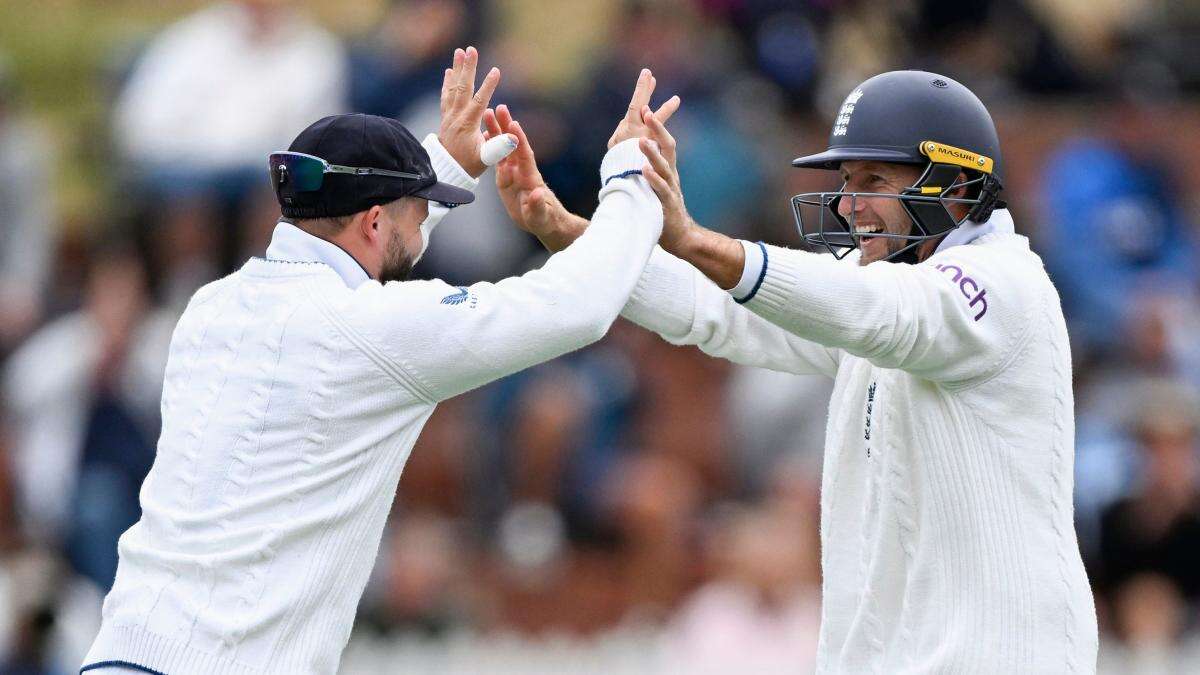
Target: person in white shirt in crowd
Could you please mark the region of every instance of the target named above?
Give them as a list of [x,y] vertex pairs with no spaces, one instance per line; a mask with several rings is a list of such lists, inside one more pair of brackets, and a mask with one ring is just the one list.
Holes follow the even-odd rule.
[[314,119],[344,111],[347,92],[346,55],[336,36],[317,24],[295,6],[294,0],[228,0],[212,4],[168,27],[152,41],[138,60],[113,112],[117,145],[148,180],[181,174],[210,175],[233,171],[258,170],[263,156],[284,145]]
[[23,111],[11,61],[5,53],[0,53],[0,361],[4,360],[42,319],[46,292],[49,285],[51,260],[54,241],[55,206],[49,178],[53,155],[53,146],[45,129]]
[[[119,405],[134,423],[128,428],[152,439],[158,431],[159,402],[168,347],[177,314],[154,306],[148,295],[143,264],[131,247],[119,245],[98,250],[90,266],[81,309],[54,319],[33,333],[3,366],[0,391],[8,405],[13,438],[11,461],[21,530],[34,544],[56,551],[70,546],[75,533],[100,534],[96,522],[112,515],[97,507],[86,476],[90,427],[96,423],[97,407],[105,401]],[[103,568],[109,565],[108,579],[98,581],[103,589],[116,566],[116,551],[92,552],[85,562]],[[122,484],[116,492],[135,496],[144,471],[129,485]],[[112,540],[136,518],[136,507],[132,518],[125,519],[111,535]],[[131,464],[138,464],[134,447],[122,449]],[[81,511],[79,507],[90,501],[92,507]]]
[[[106,670],[214,675],[224,673],[334,673],[347,640],[406,458],[438,402],[593,342],[603,336],[628,298],[661,232],[662,205],[638,170],[646,161],[636,138],[648,132],[640,113],[655,85],[651,72],[642,71],[626,118],[619,122],[601,166],[600,202],[587,235],[524,276],[457,288],[440,281],[404,281],[449,205],[469,203],[486,163],[480,121],[501,74],[493,68],[475,91],[476,49],[458,50],[443,82],[441,128],[420,143],[396,120],[359,114],[325,117],[300,133],[288,150],[270,155],[271,174],[283,214],[264,257],[251,259],[240,270],[197,291],[175,330],[167,363],[162,402],[163,429],[153,467],[141,489],[142,518],[120,538],[118,574],[103,607],[102,625],[81,670]],[[679,105],[674,97],[656,113],[665,121]]]
[[[828,412],[821,496],[822,622],[817,661],[819,672],[1095,672],[1098,640],[1094,605],[1073,525],[1074,414],[1069,346],[1058,294],[1025,237],[1019,235],[1002,200],[1000,144],[989,112],[968,88],[946,77],[919,71],[893,71],[866,80],[847,97],[832,128],[828,151],[795,160],[794,166],[838,171],[845,185],[833,192],[796,195],[793,204],[804,238],[836,254],[829,256],[731,239],[698,226],[686,213],[675,162],[675,139],[647,116],[654,141],[641,141],[650,162],[642,170],[664,204],[664,234],[622,315],[679,344],[690,344],[734,362],[794,373],[823,373],[835,381]],[[486,117],[490,133],[517,132],[523,145],[498,168],[497,184],[513,218],[555,251],[589,230],[587,222],[565,211],[539,176],[531,149],[503,107]]]

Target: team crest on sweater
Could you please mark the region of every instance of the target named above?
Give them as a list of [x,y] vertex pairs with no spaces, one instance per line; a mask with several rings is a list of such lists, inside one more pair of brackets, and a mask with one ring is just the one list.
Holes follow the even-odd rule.
[[468,308],[475,308],[478,302],[478,297],[474,294],[469,292],[468,288],[460,286],[458,292],[447,295],[441,299],[440,304],[454,306],[469,302]]

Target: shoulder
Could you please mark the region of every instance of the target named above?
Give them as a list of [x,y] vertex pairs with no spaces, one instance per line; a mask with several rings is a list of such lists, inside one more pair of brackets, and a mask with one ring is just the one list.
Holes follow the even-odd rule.
[[333,308],[353,324],[367,330],[374,326],[387,326],[390,333],[398,327],[418,328],[431,322],[437,322],[442,315],[473,307],[480,301],[473,287],[453,286],[441,280],[425,280],[395,281],[382,284],[376,281],[369,281],[355,289],[340,293],[332,300]]
[[984,294],[998,301],[1020,304],[1037,301],[1052,286],[1039,256],[1032,252],[1025,237],[1011,234],[993,234],[984,237],[972,244],[952,247],[935,254],[920,264],[950,284],[957,285],[961,293],[968,297]]
[[208,283],[203,286],[194,292],[188,303],[187,308],[189,309],[203,305],[220,296],[226,291],[230,289],[236,282],[236,273],[234,273]]

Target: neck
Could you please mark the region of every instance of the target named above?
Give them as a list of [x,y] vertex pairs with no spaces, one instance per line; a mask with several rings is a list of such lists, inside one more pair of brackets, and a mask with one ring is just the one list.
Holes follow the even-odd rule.
[[354,260],[367,274],[370,279],[377,280],[379,276],[379,265],[370,263],[369,256],[364,255],[364,251],[357,244],[350,235],[350,227],[346,226],[337,231],[322,224],[315,225],[283,219],[282,220],[313,236],[321,239],[338,247]]

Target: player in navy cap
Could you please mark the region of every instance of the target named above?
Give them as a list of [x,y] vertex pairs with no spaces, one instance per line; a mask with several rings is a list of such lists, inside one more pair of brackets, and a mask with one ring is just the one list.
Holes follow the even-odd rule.
[[[639,170],[646,161],[636,140],[648,131],[638,111],[649,101],[655,83],[649,71],[641,73],[627,116],[619,122],[600,170],[599,204],[587,235],[524,276],[458,288],[439,281],[403,281],[429,242],[429,232],[448,209],[471,203],[478,176],[516,142],[504,133],[485,140],[479,124],[501,74],[494,68],[475,90],[476,50],[458,50],[443,82],[441,128],[420,143],[396,121],[358,114],[325,118],[303,131],[288,150],[271,154],[268,170],[284,214],[264,255],[195,293],[175,330],[167,363],[162,403],[162,431],[154,464],[140,492],[142,516],[119,540],[120,562],[112,590],[105,599],[102,625],[82,669],[179,675],[335,673],[376,554],[402,469],[426,421],[440,401],[588,344],[602,337],[627,301],[662,227],[662,206]],[[665,121],[679,102],[674,98],[657,113]]]

